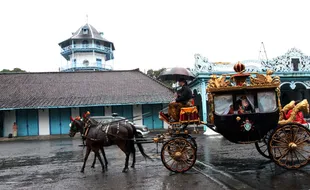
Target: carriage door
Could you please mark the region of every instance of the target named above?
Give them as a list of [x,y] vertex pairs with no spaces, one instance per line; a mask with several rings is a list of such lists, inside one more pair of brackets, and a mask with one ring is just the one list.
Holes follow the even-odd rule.
[[49,110],[50,118],[50,133],[51,135],[60,134],[68,134],[69,132],[69,126],[70,122],[71,110],[70,108],[65,108],[63,109],[51,109]]
[[17,110],[16,113],[16,120],[18,128],[18,136],[32,136],[39,135],[38,115],[38,111],[36,110]]
[[82,117],[82,114],[87,113],[85,112],[89,111],[91,116],[102,116],[106,115],[104,113],[104,107],[102,106],[98,107],[82,107],[78,110],[80,110],[80,114]]
[[162,122],[159,118],[159,111],[163,110],[162,109],[162,105],[160,104],[147,104],[142,106],[143,122],[143,124],[147,126],[150,129],[162,129],[163,127],[163,120]]

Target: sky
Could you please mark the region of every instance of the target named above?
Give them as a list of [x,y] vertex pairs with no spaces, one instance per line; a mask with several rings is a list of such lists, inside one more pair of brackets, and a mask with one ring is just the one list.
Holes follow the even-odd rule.
[[300,49],[305,55],[310,55],[309,0],[186,0],[68,0],[56,0],[52,1],[32,0],[12,0],[0,2],[0,9],[1,27],[0,31],[1,41],[0,52],[1,56],[0,65],[0,70],[7,69],[20,68],[29,72],[36,72],[57,71],[61,64],[65,64],[66,60],[60,55],[59,43],[71,37],[73,33],[86,23],[86,15],[88,15],[88,23],[95,27],[99,32],[104,32],[104,38],[114,43],[115,47],[114,56],[114,70],[121,70],[134,69],[138,68],[142,71],[153,70],[178,66],[192,68],[195,62],[194,55],[198,53],[207,58],[212,62],[237,62],[237,61],[258,59],[261,48],[261,42],[263,42],[269,59],[285,54],[288,50],[294,47]]

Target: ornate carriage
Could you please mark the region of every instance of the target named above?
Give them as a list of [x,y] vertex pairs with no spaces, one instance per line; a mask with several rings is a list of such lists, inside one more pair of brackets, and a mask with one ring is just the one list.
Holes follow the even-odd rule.
[[[234,66],[235,74],[228,74],[220,76],[213,75],[208,82],[207,92],[208,98],[208,111],[207,122],[200,121],[196,107],[185,108],[181,111],[180,120],[172,123],[165,119],[164,115],[160,114],[161,118],[170,125],[170,132],[171,138],[163,144],[161,155],[162,161],[166,168],[175,172],[185,172],[193,166],[196,160],[196,154],[197,146],[194,138],[191,137],[187,130],[182,130],[182,125],[188,125],[192,124],[196,125],[203,124],[208,126],[209,128],[222,135],[231,142],[243,144],[248,143],[255,143],[258,152],[264,156],[271,159],[280,166],[289,169],[295,169],[307,165],[310,159],[310,131],[306,126],[294,121],[297,113],[301,111],[309,112],[309,105],[306,99],[296,105],[289,104],[282,109],[280,98],[280,78],[277,76],[272,76],[273,72],[268,69],[266,75],[255,73],[244,73],[245,67],[242,63],[238,63]],[[285,114],[289,109],[293,110],[289,118],[284,118]],[[161,140],[158,137],[155,141]]]
[[[295,106],[291,104],[286,106],[282,109],[280,98],[280,79],[278,76],[272,77],[273,72],[268,69],[266,75],[255,73],[244,73],[245,66],[239,62],[234,68],[237,74],[229,75],[231,79],[227,80],[225,74],[219,77],[213,76],[209,81],[207,90],[208,96],[208,106],[209,112],[207,125],[211,129],[221,134],[230,141],[236,143],[255,143],[258,152],[264,156],[271,159],[277,164],[288,169],[294,169],[307,165],[310,159],[310,132],[308,128],[298,122],[294,122],[297,113],[301,111],[309,113],[309,105],[307,100],[304,100]],[[242,104],[239,103],[244,100],[250,108],[248,111],[242,111]],[[289,118],[284,118],[285,113],[290,109],[294,110]]]

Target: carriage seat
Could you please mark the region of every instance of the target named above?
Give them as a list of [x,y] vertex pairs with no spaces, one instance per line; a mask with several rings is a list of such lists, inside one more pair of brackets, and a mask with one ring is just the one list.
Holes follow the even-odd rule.
[[192,106],[190,107],[182,107],[180,113],[180,122],[185,123],[191,123],[200,122],[200,119],[198,114],[198,110],[196,106]]

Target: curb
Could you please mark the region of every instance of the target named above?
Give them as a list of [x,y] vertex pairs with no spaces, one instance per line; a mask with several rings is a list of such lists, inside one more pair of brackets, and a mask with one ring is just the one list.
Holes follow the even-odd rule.
[[6,142],[19,141],[23,141],[40,140],[46,140],[63,139],[73,139],[80,138],[80,136],[78,135],[74,137],[70,137],[67,135],[42,135],[38,136],[30,136],[20,137],[12,138],[2,137],[0,138],[0,142]]

